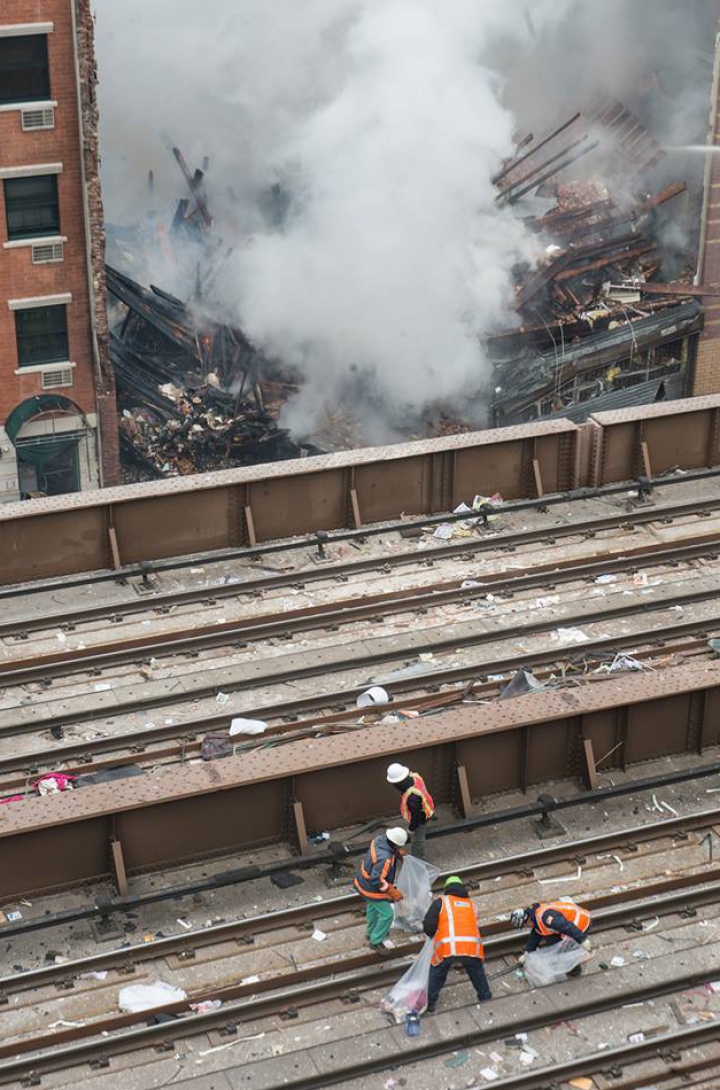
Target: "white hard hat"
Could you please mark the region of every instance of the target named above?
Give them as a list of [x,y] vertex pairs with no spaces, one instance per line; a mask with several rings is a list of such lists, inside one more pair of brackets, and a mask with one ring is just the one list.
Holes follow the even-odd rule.
[[393,763],[388,766],[386,778],[388,782],[392,784],[401,782],[409,776],[410,774],[409,768],[399,763]]
[[408,838],[408,834],[406,830],[401,827],[388,828],[386,832],[387,839],[396,846],[401,847],[406,845]]

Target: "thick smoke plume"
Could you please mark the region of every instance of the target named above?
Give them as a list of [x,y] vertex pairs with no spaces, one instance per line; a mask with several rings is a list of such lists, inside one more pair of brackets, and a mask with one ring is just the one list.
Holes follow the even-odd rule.
[[[402,0],[210,0],[201,10],[193,0],[107,0],[97,12],[106,200],[110,220],[131,223],[152,204],[165,218],[183,187],[167,149],[177,142],[193,165],[209,154],[208,193],[221,232],[236,248],[216,286],[215,312],[238,323],[269,354],[298,367],[305,379],[300,395],[287,412],[296,433],[310,433],[325,406],[344,400],[364,417],[366,440],[387,438],[404,413],[437,401],[461,404],[490,377],[481,345],[484,334],[512,324],[512,267],[519,259],[534,260],[539,246],[516,211],[498,208],[491,179],[525,123],[548,123],[575,110],[576,100],[560,77],[561,42],[578,37],[567,55],[574,75],[587,40],[582,91],[606,88],[608,63],[592,45],[589,0]],[[148,256],[151,275],[172,291],[180,288],[169,280],[166,246]],[[629,8],[625,3],[612,21],[621,42]],[[666,0],[652,0],[651,9],[660,21],[670,9]],[[151,202],[144,185],[150,167],[158,180]],[[695,0],[706,21],[714,0]]]

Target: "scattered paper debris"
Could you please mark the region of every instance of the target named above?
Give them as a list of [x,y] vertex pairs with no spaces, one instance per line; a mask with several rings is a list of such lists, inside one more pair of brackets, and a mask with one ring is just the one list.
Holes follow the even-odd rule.
[[268,724],[263,721],[252,719],[248,719],[240,717],[236,717],[231,720],[229,731],[230,736],[235,736],[239,734],[254,735],[258,735],[263,733],[267,730]]
[[618,955],[617,955],[611,959],[610,964],[614,967],[622,967],[626,965],[626,962],[624,958]]
[[587,634],[580,629],[575,627],[561,627],[551,633],[551,638],[559,641],[563,643],[582,643],[587,642],[590,638]]
[[311,936],[315,941],[320,942],[325,941],[327,937],[327,934],[321,930],[315,927]]

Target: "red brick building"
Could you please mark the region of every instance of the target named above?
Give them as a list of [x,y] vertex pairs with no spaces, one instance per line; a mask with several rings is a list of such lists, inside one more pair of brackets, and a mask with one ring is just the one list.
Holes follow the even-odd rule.
[[114,383],[108,363],[105,300],[103,219],[99,177],[98,128],[92,22],[88,0],[2,0],[0,7],[0,503],[39,493],[49,495],[118,483],[118,443]]

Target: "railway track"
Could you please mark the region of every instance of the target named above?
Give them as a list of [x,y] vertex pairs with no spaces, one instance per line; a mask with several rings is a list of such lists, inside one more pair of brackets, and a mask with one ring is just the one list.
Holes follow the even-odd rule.
[[[355,1003],[359,995],[390,983],[399,973],[398,962],[416,951],[420,942],[412,938],[381,963],[376,953],[360,954],[254,980],[196,991],[186,1001],[153,1010],[154,1015],[183,1017],[157,1025],[138,1026],[148,1015],[116,1015],[93,1019],[87,1024],[0,1043],[0,1083],[35,1077],[87,1062],[107,1065],[111,1059],[140,1048],[161,1048],[180,1038],[220,1028],[231,1037],[244,1025],[271,1016],[291,1016],[300,1009],[343,998]],[[345,915],[358,907],[357,897],[346,897],[222,926],[209,933],[176,936],[145,947],[117,951],[0,980],[7,1001],[31,988],[54,984],[63,993],[82,973],[138,965],[148,958],[191,950],[223,940],[240,941],[288,928],[291,924]],[[699,872],[656,880],[642,886],[581,898],[593,911],[598,935],[628,925],[636,929],[644,918],[660,919],[716,902],[720,888],[720,870],[709,866]],[[628,851],[644,842],[687,837],[690,830],[702,830],[718,821],[718,810],[579,841],[557,847],[464,868],[464,873],[484,883],[505,874],[525,876],[541,865],[616,848]],[[574,1020],[705,983],[719,971],[717,966],[707,966],[673,982],[664,979],[617,994],[585,997],[578,990],[570,1012]],[[395,1065],[474,1046],[512,1031],[512,1025],[500,1026],[496,1023],[473,1033],[461,1032],[428,1042],[391,1061]],[[386,1069],[390,1065],[386,1056],[330,1070],[318,1080],[284,1083],[295,1088],[336,1085]],[[521,950],[524,939],[500,920],[484,927],[490,963]],[[557,1010],[545,1007],[521,1023],[524,1033],[547,1026],[558,1019]],[[188,1014],[188,1003],[221,998],[222,1008],[203,1014]],[[520,895],[511,889],[507,894],[517,900]]]
[[[84,648],[42,654],[34,658],[0,663],[0,684],[19,685],[85,670],[96,671],[104,667],[137,662],[139,656],[162,656],[275,637],[289,638],[297,634],[386,616],[426,610],[431,607],[457,603],[470,603],[491,593],[505,596],[540,587],[554,589],[555,585],[579,581],[592,581],[599,576],[632,570],[635,562],[641,560],[654,567],[679,564],[702,558],[716,559],[720,548],[720,534],[709,534],[690,544],[644,546],[600,557],[594,556],[583,562],[570,561],[539,565],[527,574],[511,576],[490,574],[468,586],[458,578],[418,589],[412,588],[273,614],[268,614],[202,627],[196,626],[168,634],[152,635]],[[523,624],[523,630],[532,633],[539,628]],[[502,630],[487,636],[502,638]]]
[[[475,647],[517,636],[520,627],[516,624],[489,632],[475,632],[464,638],[454,635],[413,642],[411,647],[383,650],[359,660],[355,652],[342,654],[334,660],[279,670],[271,659],[264,675],[234,681],[227,678],[185,692],[171,702],[176,708],[205,697],[215,697],[222,686],[224,692],[249,692],[269,684],[276,685],[295,680],[390,663],[423,653],[437,653],[460,646]],[[387,683],[386,688],[392,694],[434,687],[577,658],[578,648],[553,646],[550,650],[511,655],[465,666],[429,670],[418,677]],[[651,643],[657,647],[666,641],[692,635],[714,633],[720,626],[720,609],[714,609],[710,615],[689,621],[667,622],[660,632],[656,626],[628,634],[589,638],[582,646],[581,655],[596,655]],[[645,602],[639,607],[634,604],[562,617],[562,624],[567,626],[614,620],[715,600],[716,596],[710,589],[669,597],[663,602]],[[328,708],[353,704],[365,683],[347,689],[327,692],[320,697],[309,697],[267,704],[251,703],[253,716],[258,718],[291,717]],[[43,715],[39,711],[32,719],[0,725],[0,738],[10,738],[53,728],[74,726],[101,718],[102,713],[95,709],[78,712]],[[123,738],[122,745],[145,744],[227,724],[226,713],[171,725],[167,728],[154,728],[131,733]],[[154,696],[119,700],[112,707],[112,716],[166,707],[170,703],[167,693]],[[551,625],[545,620],[522,627],[523,635],[546,632]],[[105,740],[84,743],[82,752],[99,751]],[[59,748],[58,754],[68,752]]]
[[[526,545],[541,544],[550,545],[570,537],[593,537],[604,531],[662,523],[669,524],[684,517],[695,516],[700,520],[720,510],[720,499],[705,498],[683,504],[656,506],[554,526],[493,533],[478,540],[433,546],[424,554],[418,554],[417,549],[400,553],[385,553],[362,559],[303,566],[283,573],[164,592],[146,593],[142,597],[123,602],[89,606],[57,613],[0,621],[0,638],[15,636],[24,640],[30,633],[49,628],[74,626],[98,619],[114,622],[127,616],[153,610],[165,610],[180,605],[256,595],[263,592],[324,582],[346,582],[354,576],[374,572],[385,573],[405,566],[416,569],[419,565],[430,566],[445,559],[471,561],[490,551],[514,551]],[[543,575],[554,570],[563,571],[563,564],[547,564],[535,568],[535,582],[532,574],[526,577],[525,587],[542,585]],[[653,546],[624,550],[616,562],[621,566],[623,558],[631,561],[653,551]],[[483,582],[502,584],[513,581],[489,573]],[[718,544],[717,535],[699,535],[698,544]],[[192,562],[197,565],[205,564],[204,560]],[[448,589],[444,583],[437,590]]]
[[[500,514],[505,515],[546,509],[557,505],[621,496],[634,484],[643,499],[655,488],[663,488],[711,480],[720,475],[720,468],[710,468],[607,485],[493,504],[471,514],[450,512],[364,525],[351,529],[332,531],[322,536],[323,543],[329,546],[337,543],[359,541],[371,537],[394,532],[400,533],[449,522]],[[253,546],[214,550],[209,552],[152,561],[150,565],[132,564],[115,568],[0,587],[0,601],[38,594],[126,581],[132,578],[146,579],[149,570],[159,574],[180,571],[202,565],[226,563],[235,560],[257,560],[276,554],[302,549],[317,549],[318,535],[312,534]],[[688,503],[668,505],[666,514],[673,518],[673,512],[689,514],[716,509],[716,501],[710,497]],[[628,522],[653,521],[648,510],[627,513],[623,519]],[[542,536],[524,539],[539,541],[564,529],[552,527],[552,534],[532,531]],[[609,516],[607,527],[620,524],[623,517]],[[447,550],[463,551],[459,546],[445,546]],[[601,529],[600,520],[595,520],[594,530]]]

